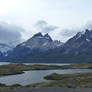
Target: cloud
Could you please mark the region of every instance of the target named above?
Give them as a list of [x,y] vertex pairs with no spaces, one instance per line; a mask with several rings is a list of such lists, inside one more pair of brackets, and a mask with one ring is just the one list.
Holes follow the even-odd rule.
[[15,26],[5,23],[0,23],[0,43],[13,44],[15,45],[16,44],[20,43],[22,39],[21,38],[21,32],[24,30],[22,28]]
[[88,23],[82,26],[76,27],[74,27],[63,29],[60,27],[55,26],[50,24],[47,22],[43,20],[41,20],[37,22],[36,23],[35,25],[31,25],[28,29],[29,29],[31,30],[27,30],[23,32],[22,36],[24,40],[26,40],[33,36],[35,33],[40,32],[45,33],[49,33],[53,40],[59,40],[63,42],[65,42],[71,38],[75,35],[77,34],[77,32],[85,31],[86,28],[88,28],[92,29],[92,22],[88,22]]
[[85,30],[85,29],[81,27],[82,28],[75,28],[67,29],[63,29],[59,28],[51,32],[50,33],[50,34],[53,38],[55,40],[59,40],[63,42],[65,42],[71,38],[75,35],[78,33],[76,32],[80,32]]
[[[69,39],[75,35],[76,35],[77,32],[83,31],[87,28],[92,28],[92,22],[88,23],[85,25],[81,27],[77,28],[71,28],[63,29],[60,27],[55,26],[50,24],[43,20],[38,21],[35,25],[29,25],[29,27],[23,29],[20,27],[2,22],[0,22],[0,43],[2,43],[11,44],[11,43],[15,45],[27,40],[28,39],[32,37],[35,33],[40,32],[45,33],[49,33],[53,40],[62,40],[60,41],[65,42]],[[27,30],[24,30],[25,29]]]
[[31,31],[27,34],[30,34],[29,37],[32,37],[30,36],[31,34],[30,33],[34,34],[35,33],[40,32],[45,33],[49,33],[53,40],[61,40],[63,42],[67,41],[68,39],[72,37],[79,31],[81,31],[77,28],[73,28],[69,29],[70,28],[66,29],[61,29],[63,28],[59,27],[49,24],[47,21],[41,20],[37,22],[36,23],[33,27],[33,30],[29,30]]
[[92,21],[90,21],[86,23],[83,27],[85,29],[92,29]]
[[61,35],[66,37],[70,37],[76,34],[79,30],[75,29],[64,29],[61,31]]
[[50,33],[50,32],[55,30],[59,28],[58,27],[53,25],[48,24],[46,21],[42,20],[39,21],[33,26],[37,29],[35,30],[39,30],[41,32],[46,33]]
[[71,38],[79,32],[82,32],[86,30],[87,29],[92,29],[92,21],[88,22],[84,25],[80,27],[68,29],[64,29],[60,31],[60,35],[63,39],[63,41],[66,41]]

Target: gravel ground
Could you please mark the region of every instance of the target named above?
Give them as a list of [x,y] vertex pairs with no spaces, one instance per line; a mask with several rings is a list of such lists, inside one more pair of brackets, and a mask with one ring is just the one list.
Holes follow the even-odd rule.
[[78,89],[64,88],[24,88],[22,89],[16,89],[4,90],[0,90],[0,92],[92,92],[92,89],[91,88],[85,89]]

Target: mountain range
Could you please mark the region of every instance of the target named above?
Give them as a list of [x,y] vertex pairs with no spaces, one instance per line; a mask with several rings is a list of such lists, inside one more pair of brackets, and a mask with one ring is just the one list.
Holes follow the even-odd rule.
[[[36,34],[26,41],[18,45],[14,48],[12,49],[14,50],[9,50],[8,52],[3,55],[0,48],[0,57],[4,57],[2,58],[4,59],[0,58],[5,61],[16,62],[22,62],[39,63],[91,63],[92,61],[92,30],[90,30],[86,29],[85,31],[81,32],[79,32],[65,43],[63,43],[57,40],[54,41],[49,34],[46,34],[44,35],[41,33],[40,32]],[[1,47],[1,43],[0,45]]]

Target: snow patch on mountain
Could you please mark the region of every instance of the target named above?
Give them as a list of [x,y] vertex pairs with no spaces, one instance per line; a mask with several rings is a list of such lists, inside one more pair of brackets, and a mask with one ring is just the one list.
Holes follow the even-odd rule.
[[87,38],[86,41],[90,42],[89,38],[88,40]]
[[13,49],[13,47],[8,46],[10,45],[2,44],[0,42],[0,52],[5,53],[8,51],[9,51]]
[[40,32],[36,34],[31,38],[29,39],[25,42],[19,45],[21,46],[24,47],[22,46],[32,49],[30,50],[35,49],[46,50],[56,48],[62,45],[62,43],[61,42],[56,40],[57,41],[53,41],[49,34],[46,34],[44,35]]

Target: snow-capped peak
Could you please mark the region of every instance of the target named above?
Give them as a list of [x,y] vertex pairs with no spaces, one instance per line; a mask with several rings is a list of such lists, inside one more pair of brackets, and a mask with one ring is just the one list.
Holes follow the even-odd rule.
[[34,49],[46,50],[55,48],[59,46],[61,46],[61,42],[58,41],[57,43],[56,41],[54,42],[48,33],[44,35],[43,36],[41,32],[40,32],[36,34],[31,38],[25,42],[21,44],[20,45],[20,46],[30,48],[31,50]]
[[83,36],[85,36],[85,40],[88,41],[91,37],[92,39],[92,30],[86,29],[85,31],[79,32],[75,35],[76,40],[77,39]]
[[88,39],[85,40],[88,42],[90,42],[90,40]]

